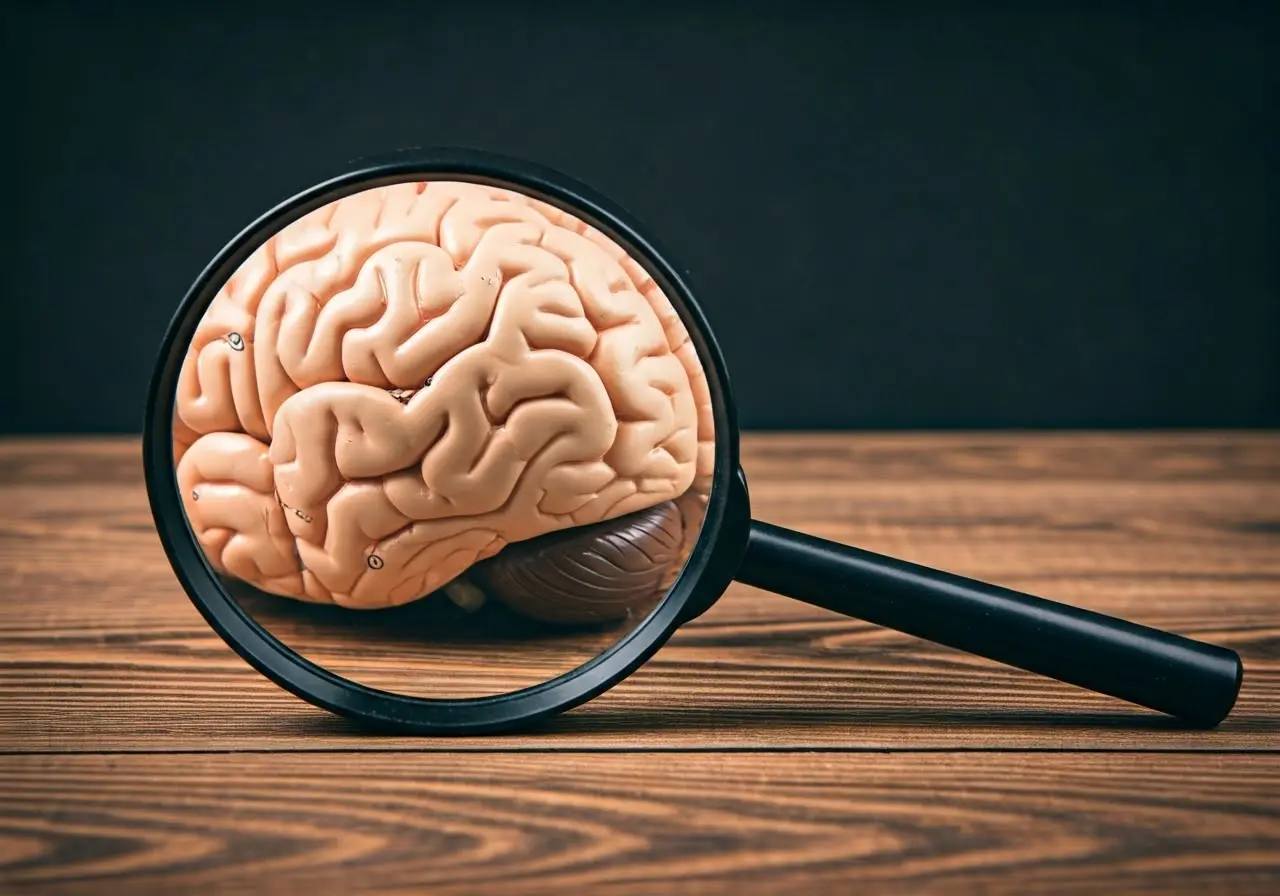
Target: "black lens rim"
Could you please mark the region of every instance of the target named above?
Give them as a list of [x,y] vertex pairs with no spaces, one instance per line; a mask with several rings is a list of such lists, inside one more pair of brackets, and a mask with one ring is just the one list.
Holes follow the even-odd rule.
[[[413,149],[361,161],[352,168],[297,193],[266,212],[232,239],[197,277],[171,320],[154,366],[144,420],[143,451],[144,473],[153,519],[168,560],[187,595],[211,627],[243,660],[277,685],[309,703],[370,728],[411,733],[449,735],[490,733],[528,726],[594,698],[627,677],[657,651],[685,619],[713,603],[732,578],[746,544],[749,511],[740,470],[736,407],[722,353],[686,276],[629,213],[585,185],[557,171],[526,161],[476,149]],[[311,211],[337,199],[378,186],[416,180],[460,180],[519,190],[569,211],[620,243],[670,296],[703,362],[712,401],[716,437],[713,481],[702,531],[679,580],[665,599],[639,626],[597,657],[549,681],[504,694],[468,699],[435,699],[396,694],[342,678],[299,655],[248,616],[227,591],[201,551],[187,519],[175,477],[171,425],[182,358],[199,320],[223,283],[266,238]]]

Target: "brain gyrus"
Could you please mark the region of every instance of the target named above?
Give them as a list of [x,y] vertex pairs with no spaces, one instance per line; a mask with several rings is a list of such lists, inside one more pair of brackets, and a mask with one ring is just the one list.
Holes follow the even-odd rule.
[[510,544],[562,529],[605,521],[673,499],[706,498],[712,463],[712,423],[707,381],[686,330],[661,288],[616,243],[571,215],[519,193],[473,184],[430,182],[386,186],[336,201],[291,224],[258,248],[220,290],[197,328],[180,373],[174,424],[176,472],[191,526],[214,569],[277,595],[368,609],[408,603],[438,589]]

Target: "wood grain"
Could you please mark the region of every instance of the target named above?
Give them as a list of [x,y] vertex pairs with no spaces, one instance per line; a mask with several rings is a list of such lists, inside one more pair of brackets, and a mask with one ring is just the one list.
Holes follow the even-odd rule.
[[603,697],[536,732],[496,740],[370,738],[277,689],[239,660],[204,624],[182,593],[157,543],[142,487],[138,445],[132,440],[29,440],[0,445],[0,751],[410,749],[688,748],[940,748],[1274,750],[1280,739],[1280,434],[980,435],[940,436],[748,436],[743,449],[757,517],[1231,646],[1245,658],[1246,676],[1237,710],[1218,731],[1189,733],[1156,714],[754,590],[736,586],[710,613],[686,628],[646,667]]
[[584,756],[552,753],[534,756],[326,754],[298,757],[238,755],[0,757],[0,889],[7,893],[365,893],[793,893],[871,892],[1109,893],[1273,893],[1280,880],[1280,769],[1274,757],[977,754],[645,754]]
[[0,452],[0,892],[622,893],[1045,892],[1273,893],[1280,882],[1280,434],[960,434],[944,435],[752,435],[743,446],[758,518],[1229,645],[1241,651],[1247,671],[1237,711],[1215,732],[1183,731],[1165,717],[748,588],[736,587],[627,682],[538,731],[486,740],[370,737],[280,691],[245,665],[206,627],[176,583],[151,526],[135,440],[8,440]]

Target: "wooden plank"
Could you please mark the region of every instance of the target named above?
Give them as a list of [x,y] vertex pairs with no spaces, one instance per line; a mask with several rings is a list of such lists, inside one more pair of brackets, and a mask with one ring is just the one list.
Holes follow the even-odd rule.
[[[1159,715],[736,585],[712,612],[680,632],[654,661],[616,689],[539,732],[497,739],[412,741],[423,749],[682,748],[1068,749],[1277,749],[1280,743],[1280,434],[1063,435],[954,435],[941,436],[748,436],[743,447],[757,517],[1232,646],[1246,658],[1246,680],[1236,713],[1217,732],[1183,732]],[[0,751],[320,749],[404,749],[404,738],[366,738],[260,679],[210,632],[176,584],[155,537],[146,503],[136,441],[29,440],[0,443],[0,728]]]
[[877,892],[1273,893],[1280,884],[1280,765],[1270,756],[1063,754],[587,754],[374,754],[326,754],[0,757],[0,890],[43,893],[308,892],[554,893],[755,892],[826,893],[873,887]]

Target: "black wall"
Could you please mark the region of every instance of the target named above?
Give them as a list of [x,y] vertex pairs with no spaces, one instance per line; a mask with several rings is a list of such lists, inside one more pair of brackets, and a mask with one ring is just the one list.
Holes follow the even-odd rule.
[[851,9],[839,3],[736,7],[731,4],[570,5],[367,3],[157,5],[9,3],[4,41],[9,156],[3,298],[9,333],[0,417],[3,431],[137,431],[153,352],[175,303],[208,258],[260,211],[354,157],[412,144],[472,145],[548,163],[592,184],[644,219],[692,274],[727,355],[748,427],[1280,426],[1280,40],[1270,4],[894,4]]

